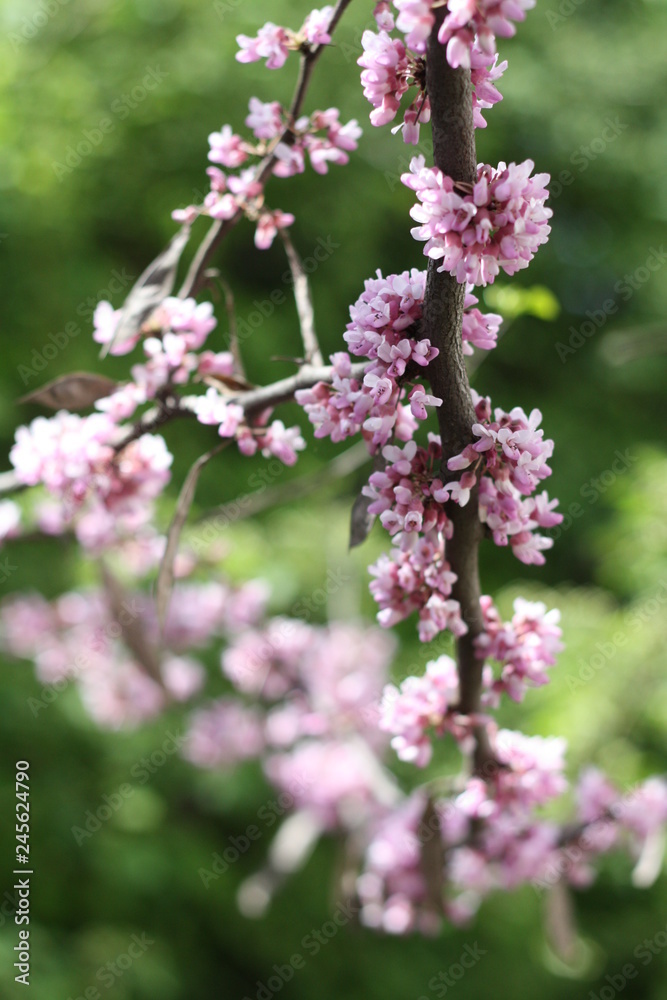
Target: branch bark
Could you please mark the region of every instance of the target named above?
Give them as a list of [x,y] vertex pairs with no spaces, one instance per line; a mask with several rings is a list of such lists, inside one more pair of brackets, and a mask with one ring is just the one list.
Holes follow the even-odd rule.
[[[440,352],[428,368],[433,392],[444,400],[438,414],[443,453],[443,472],[445,479],[452,478],[446,467],[447,461],[473,440],[472,429],[475,416],[462,347],[462,328],[465,288],[454,276],[437,270],[438,262],[429,260],[421,331]],[[445,47],[438,42],[437,34],[446,12],[444,6],[434,11],[437,18],[427,46],[427,86],[431,107],[435,167],[455,180],[472,183],[476,180],[475,136],[472,114],[472,87],[469,70],[451,68],[446,60]],[[462,617],[469,631],[456,642],[460,687],[460,710],[466,714],[477,712],[480,705],[483,663],[476,655],[474,641],[483,630],[480,602],[481,594],[478,567],[478,551],[483,532],[478,513],[478,495],[475,489],[465,508],[451,503],[448,512],[454,526],[453,538],[447,543],[447,559],[458,579],[451,596],[460,602]],[[475,771],[482,774],[493,757],[485,728],[476,729]]]

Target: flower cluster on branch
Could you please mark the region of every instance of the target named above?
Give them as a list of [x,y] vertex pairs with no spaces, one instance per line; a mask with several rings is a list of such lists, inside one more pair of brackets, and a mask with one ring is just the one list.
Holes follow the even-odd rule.
[[[93,720],[111,729],[139,725],[179,702],[189,706],[184,756],[196,767],[224,770],[258,758],[269,783],[289,795],[310,836],[329,832],[348,839],[359,862],[355,887],[363,923],[390,933],[436,932],[442,916],[463,923],[491,891],[527,883],[586,885],[596,857],[618,845],[637,855],[656,840],[667,818],[667,782],[653,777],[624,795],[599,771],[587,769],[576,786],[576,824],[563,826],[549,809],[568,792],[564,740],[502,729],[494,713],[547,683],[563,643],[558,610],[518,598],[509,622],[477,585],[476,547],[484,534],[525,563],[541,564],[552,541],[540,533],[562,521],[541,484],[551,473],[553,442],[543,436],[540,410],[502,409],[469,388],[462,356],[495,348],[503,317],[481,311],[474,288],[526,267],[548,237],[547,174],[533,174],[534,163],[481,165],[464,181],[415,156],[403,181],[418,197],[411,213],[430,268],[372,277],[350,309],[343,348],[322,365],[306,273],[286,232],[295,216],[265,204],[268,181],[346,164],[362,133],[355,119],[344,124],[337,108],[302,113],[310,74],[350,0],[310,12],[297,31],[268,22],[254,36],[238,35],[238,63],[261,61],[275,70],[296,54],[302,67],[291,107],[250,98],[246,138],[226,124],[209,136],[210,188],[202,203],[172,213],[182,232],[141,278],[121,310],[101,301],[95,311],[93,338],[114,356],[136,354],[126,381],[118,384],[80,373],[43,388],[31,399],[59,411],[18,429],[11,455],[13,486],[39,488],[34,502],[0,502],[0,542],[13,546],[35,530],[75,540],[99,562],[101,586],[47,600],[38,594],[14,596],[0,607],[0,643],[13,656],[33,662],[38,679],[51,690],[72,681]],[[387,549],[369,569],[379,624],[387,629],[415,614],[421,643],[450,632],[423,670],[392,684],[393,639],[384,630],[356,622],[311,623],[308,615],[268,615],[268,588],[259,580],[235,586],[217,573],[221,548],[179,544],[200,469],[223,448],[219,441],[197,459],[185,481],[169,528],[158,528],[157,503],[170,481],[172,457],[157,430],[172,419],[188,417],[199,435],[234,443],[245,457],[261,454],[291,467],[307,444],[300,428],[274,418],[276,407],[293,399],[303,409],[316,437],[339,442],[358,435],[375,461],[358,503],[387,533]],[[464,104],[449,110],[469,122],[469,154],[484,111],[501,99],[495,85],[508,64],[498,61],[495,39],[511,36],[533,0],[382,0],[373,9],[378,30],[362,34],[361,79],[374,126],[394,121],[406,94],[411,93],[398,130],[414,145],[422,123],[439,127],[437,94],[426,91],[438,50]],[[255,246],[266,250],[280,232],[290,266],[304,350],[295,375],[264,387],[247,382],[234,326],[233,300],[223,280],[230,336],[221,350],[213,304],[196,298],[212,275],[206,266],[220,241],[243,216],[255,223]],[[405,794],[387,766],[388,748],[418,768],[435,767],[444,745],[457,770]],[[200,215],[213,220],[178,295],[172,294],[180,253]],[[448,295],[447,330],[433,323],[437,283]],[[206,666],[216,660],[215,693],[205,700]],[[464,423],[449,450],[447,432],[457,413]],[[440,416],[440,435],[427,428],[434,411]],[[155,599],[145,581],[158,568]],[[122,585],[109,567],[121,566]]]

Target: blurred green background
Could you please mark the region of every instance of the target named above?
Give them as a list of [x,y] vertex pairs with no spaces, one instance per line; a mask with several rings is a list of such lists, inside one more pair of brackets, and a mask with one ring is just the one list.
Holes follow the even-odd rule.
[[[550,686],[504,712],[503,723],[537,733],[567,735],[572,769],[594,760],[624,786],[665,767],[667,712],[665,664],[667,561],[667,409],[664,405],[667,291],[665,250],[667,127],[666,0],[540,0],[514,38],[500,46],[511,65],[500,85],[505,100],[487,113],[488,129],[477,134],[480,161],[533,159],[553,176],[553,237],[527,270],[486,290],[486,303],[511,319],[500,344],[475,375],[475,385],[498,405],[542,408],[546,432],[557,442],[549,490],[569,515],[544,568],[529,569],[490,545],[483,552],[483,583],[506,612],[519,591],[561,607],[567,648]],[[5,457],[16,425],[37,415],[15,399],[61,372],[93,368],[120,378],[126,370],[124,358],[101,362],[90,336],[92,307],[119,281],[131,284],[175,229],[168,213],[206,191],[206,136],[227,121],[241,129],[249,96],[289,101],[296,63],[275,72],[234,62],[235,37],[271,20],[298,28],[310,6],[278,0],[77,0],[3,0],[0,49],[0,268],[3,350],[0,434]],[[322,843],[305,869],[287,885],[264,920],[240,917],[233,897],[242,880],[261,866],[269,837],[265,836],[228,872],[205,889],[197,871],[251,822],[271,793],[252,765],[226,776],[201,774],[174,755],[96,835],[77,847],[70,829],[127,779],[133,765],[183,726],[177,715],[130,734],[102,734],[86,718],[73,691],[35,717],[27,703],[41,691],[28,665],[8,662],[0,673],[2,705],[0,798],[6,815],[13,815],[13,760],[32,762],[32,998],[39,1000],[84,996],[102,966],[125,952],[134,933],[155,943],[101,994],[120,998],[255,997],[258,986],[328,919],[338,844]],[[622,967],[631,962],[639,972],[623,986],[624,996],[655,1000],[666,996],[667,948],[645,965],[634,950],[667,928],[664,876],[649,891],[632,888],[627,858],[606,859],[595,887],[576,896],[577,919],[587,959],[570,971],[550,951],[543,927],[543,902],[531,888],[489,900],[472,928],[444,931],[436,940],[382,938],[349,925],[280,990],[290,997],[439,997],[428,982],[476,941],[485,954],[455,991],[469,1000],[490,996],[609,997]],[[424,264],[420,249],[409,236],[411,194],[397,182],[411,155],[399,138],[370,126],[355,63],[374,4],[354,1],[315,76],[306,111],[335,104],[365,127],[359,149],[347,167],[272,183],[268,203],[296,213],[293,236],[304,258],[325,240],[334,250],[311,277],[324,352],[340,349],[349,306],[378,266],[386,273]],[[286,610],[323,581],[328,568],[344,567],[352,579],[321,616],[374,615],[364,567],[386,543],[377,529],[363,550],[346,555],[347,512],[363,478],[362,470],[306,498],[230,528],[227,570],[238,579],[261,574],[274,585],[274,609]],[[215,261],[233,288],[241,321],[284,284],[282,248],[257,253],[247,223],[234,232]],[[34,587],[51,596],[92,576],[74,550],[48,542],[14,546],[4,593]],[[299,354],[294,306],[288,299],[243,345],[249,376],[260,382],[291,373],[293,366],[270,358]],[[205,470],[196,502],[200,511],[248,491],[249,460],[232,456]],[[0,993],[15,996],[11,889],[12,825],[0,834],[5,893],[0,904]],[[207,446],[201,428],[173,426],[164,434],[175,455],[173,496],[196,450]],[[322,469],[336,449],[318,442],[279,483]],[[397,676],[424,662],[412,621],[402,631]],[[632,638],[596,672],[590,656],[618,630]],[[104,117],[114,125],[78,164],[68,152],[95,132]],[[150,71],[160,82],[140,100],[124,100]],[[221,318],[210,345],[223,349],[226,325]],[[628,457],[621,472],[613,471],[617,450]],[[42,353],[54,340],[61,345],[50,361]]]

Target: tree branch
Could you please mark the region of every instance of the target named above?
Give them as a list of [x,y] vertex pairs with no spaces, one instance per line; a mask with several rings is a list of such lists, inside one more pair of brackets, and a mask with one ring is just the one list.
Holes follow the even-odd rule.
[[307,275],[305,271],[300,257],[293,244],[287,230],[281,229],[279,233],[285,248],[293,281],[294,294],[304,352],[304,358],[307,364],[323,365],[323,359],[315,329],[313,304]]
[[[292,400],[297,390],[310,388],[319,382],[331,383],[335,372],[334,366],[316,366],[304,365],[296,374],[268,385],[255,388],[234,396],[229,396],[229,401],[241,405],[248,417],[264,410]],[[173,419],[184,417],[191,418],[195,416],[194,410],[188,406],[187,400],[171,396],[169,402],[148,411],[135,423],[126,437],[114,447],[117,454],[129,444],[144,434],[160,428]],[[352,364],[350,377],[361,381],[368,361]]]
[[[429,260],[421,330],[439,350],[439,356],[428,365],[432,391],[444,401],[438,412],[445,480],[451,477],[446,462],[473,440],[472,429],[475,416],[462,348],[462,322],[466,287],[451,274],[437,271],[438,262]],[[472,107],[472,87],[469,70],[451,68],[446,60],[445,47],[438,42],[437,34],[446,12],[444,7],[435,10],[436,20],[428,43],[427,62],[427,86],[431,107],[435,166],[455,180],[473,183],[476,178],[476,157]],[[479,711],[482,682],[483,661],[476,656],[474,641],[483,630],[478,567],[478,549],[483,533],[478,514],[478,497],[475,489],[467,505],[462,507],[452,503],[448,512],[454,526],[453,538],[447,543],[447,559],[458,578],[451,597],[459,601],[468,632],[457,641],[461,713],[470,714]],[[481,774],[492,756],[485,729],[476,730],[475,770]]]
[[[197,295],[205,279],[204,273],[217,247],[238,223],[244,213],[240,208],[229,220],[218,220],[213,223],[197,251],[179,293],[180,298]],[[293,130],[294,123],[300,114],[313,70],[322,52],[329,45],[319,44],[302,52],[298,79],[288,115],[290,121],[275,145],[281,143],[292,146],[295,136]],[[262,185],[269,178],[277,159],[272,151],[258,165],[256,178]],[[327,32],[332,35],[345,10],[352,0],[338,0]]]

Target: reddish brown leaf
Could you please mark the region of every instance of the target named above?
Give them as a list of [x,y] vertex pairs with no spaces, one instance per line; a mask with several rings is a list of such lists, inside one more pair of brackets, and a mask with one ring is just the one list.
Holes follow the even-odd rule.
[[83,410],[90,407],[99,399],[109,396],[117,387],[118,383],[106,377],[94,373],[76,372],[53,379],[43,386],[31,392],[19,399],[18,403],[32,403],[55,410],[62,409],[73,411]]

